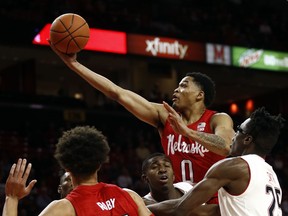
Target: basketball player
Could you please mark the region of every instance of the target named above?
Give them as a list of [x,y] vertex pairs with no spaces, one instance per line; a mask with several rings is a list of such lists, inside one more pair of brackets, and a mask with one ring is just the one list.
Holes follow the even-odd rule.
[[[162,146],[165,154],[171,158],[175,174],[175,182],[185,181],[198,182],[202,180],[207,170],[216,162],[228,155],[230,148],[230,143],[234,133],[233,126],[233,122],[230,116],[225,113],[220,113],[207,109],[213,101],[215,96],[215,88],[214,83],[211,78],[204,74],[196,72],[187,74],[180,82],[178,87],[174,91],[172,99],[173,103],[173,108],[163,101],[163,104],[150,102],[139,95],[129,90],[121,88],[106,78],[94,72],[77,61],[77,55],[67,55],[60,52],[50,43],[51,47],[54,51],[63,61],[68,67],[109,98],[118,102],[139,119],[149,124],[158,129],[161,139]],[[210,203],[217,203],[217,196],[212,199]]]
[[[113,215],[118,216],[130,215],[151,216],[153,215],[146,207],[141,197],[133,191],[129,190],[124,190],[115,185],[98,182],[97,174],[102,164],[107,161],[110,148],[104,135],[94,127],[82,126],[71,129],[65,132],[58,142],[54,156],[62,167],[71,174],[72,183],[74,188],[65,198],[51,202],[39,215],[68,216],[81,216],[94,215],[109,216]],[[6,193],[6,199],[2,216],[17,216],[17,208],[19,200],[28,195],[37,180],[32,180],[26,188],[26,182],[31,169],[31,163],[26,167],[27,163],[26,159],[19,159],[17,164],[13,165],[6,183],[5,191]]]
[[60,198],[65,198],[67,195],[68,194],[73,190],[73,186],[71,181],[71,177],[69,172],[65,172],[60,178],[60,183],[58,187],[58,193],[60,194]]
[[278,179],[273,169],[265,160],[266,155],[270,153],[272,149],[277,142],[284,120],[280,115],[276,116],[270,115],[263,107],[253,112],[251,116],[240,125],[237,132],[233,138],[231,150],[231,158],[223,159],[212,166],[208,171],[203,180],[194,186],[189,192],[179,199],[169,200],[160,203],[149,205],[149,209],[156,215],[177,215],[182,216],[189,215],[193,215],[193,211],[199,206],[207,201],[215,192],[219,190],[219,203],[221,215],[242,216],[246,216],[250,215],[257,216],[282,216],[281,206],[282,192]]
[[173,183],[175,178],[173,169],[171,161],[169,157],[162,153],[153,153],[144,160],[142,164],[142,179],[148,184],[150,191],[148,194],[143,197],[145,204],[147,205],[159,202],[166,200],[179,198],[189,191],[193,187],[190,181],[188,182],[183,182]]

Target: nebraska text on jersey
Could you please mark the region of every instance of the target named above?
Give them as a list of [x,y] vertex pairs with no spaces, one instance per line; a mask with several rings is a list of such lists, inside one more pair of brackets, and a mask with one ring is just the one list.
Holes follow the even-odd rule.
[[182,139],[182,135],[180,135],[178,136],[178,140],[175,140],[175,138],[174,134],[170,134],[167,136],[168,140],[167,153],[169,156],[170,154],[174,155],[176,151],[186,153],[198,154],[204,157],[205,152],[209,152],[210,151],[197,142],[191,143],[186,143],[185,141],[181,141]]

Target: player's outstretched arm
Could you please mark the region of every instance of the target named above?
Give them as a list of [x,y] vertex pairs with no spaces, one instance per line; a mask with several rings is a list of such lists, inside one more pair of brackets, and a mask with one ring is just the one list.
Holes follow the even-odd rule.
[[13,164],[10,170],[9,176],[8,176],[5,187],[5,191],[6,197],[4,206],[2,216],[17,216],[18,203],[20,199],[21,199],[28,195],[37,181],[33,180],[29,183],[27,187],[26,188],[26,183],[30,173],[32,166],[31,162],[27,165],[27,159],[23,159],[19,158],[17,164]]
[[[116,101],[123,106],[130,112],[138,118],[143,121],[155,127],[159,127],[160,123],[164,122],[167,116],[167,113],[161,104],[151,103],[141,96],[129,90],[122,88],[103,76],[94,72],[77,61],[77,54],[68,55],[60,52],[50,43],[52,49],[63,61],[69,68],[75,72],[85,80],[93,87],[101,92],[106,96],[111,99]],[[160,116],[165,114],[166,112],[166,116]]]

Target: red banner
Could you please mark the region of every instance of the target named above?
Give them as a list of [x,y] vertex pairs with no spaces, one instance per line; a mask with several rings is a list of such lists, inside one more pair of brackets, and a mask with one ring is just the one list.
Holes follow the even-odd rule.
[[[124,32],[106,30],[96,29],[90,28],[90,38],[87,44],[84,49],[87,50],[106,52],[121,54],[133,54],[156,57],[173,59],[195,61],[205,62],[205,44],[201,43],[193,42],[171,38],[133,34],[127,34]],[[50,37],[50,30],[51,24],[46,24],[42,30],[37,34],[32,42],[33,44],[44,45],[48,45],[47,39]]]
[[[96,29],[90,28],[90,37],[88,42],[84,49],[87,50],[91,50],[104,52],[108,52],[120,54],[125,54],[127,53],[126,42],[126,33],[124,32],[106,30]],[[50,36],[50,30],[51,24],[46,24],[42,30],[35,37],[32,42],[33,44],[44,45],[49,45],[47,41],[47,40]]]
[[133,34],[127,34],[127,52],[130,54],[135,54],[156,57],[167,58],[184,60],[205,62],[205,45],[201,43],[190,42],[188,41],[154,36],[150,36]]

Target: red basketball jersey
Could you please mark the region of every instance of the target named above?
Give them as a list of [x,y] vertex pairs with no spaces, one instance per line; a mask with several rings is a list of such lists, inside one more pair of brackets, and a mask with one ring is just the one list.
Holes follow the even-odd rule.
[[[224,158],[224,157],[214,153],[210,151],[200,144],[174,132],[167,119],[164,128],[161,139],[162,146],[164,151],[166,155],[170,157],[172,162],[175,175],[175,182],[187,181],[191,181],[196,183],[203,179],[204,176],[208,169],[216,162]],[[213,133],[210,127],[210,123],[211,117],[217,112],[209,110],[206,110],[203,114],[199,120],[187,126],[190,128],[197,131],[209,133]]]
[[90,186],[86,185],[82,185],[78,186],[65,197],[73,204],[77,216],[112,216],[112,215],[119,216],[138,216],[138,207],[127,191],[124,190],[115,185],[102,183],[98,183],[98,184]]

